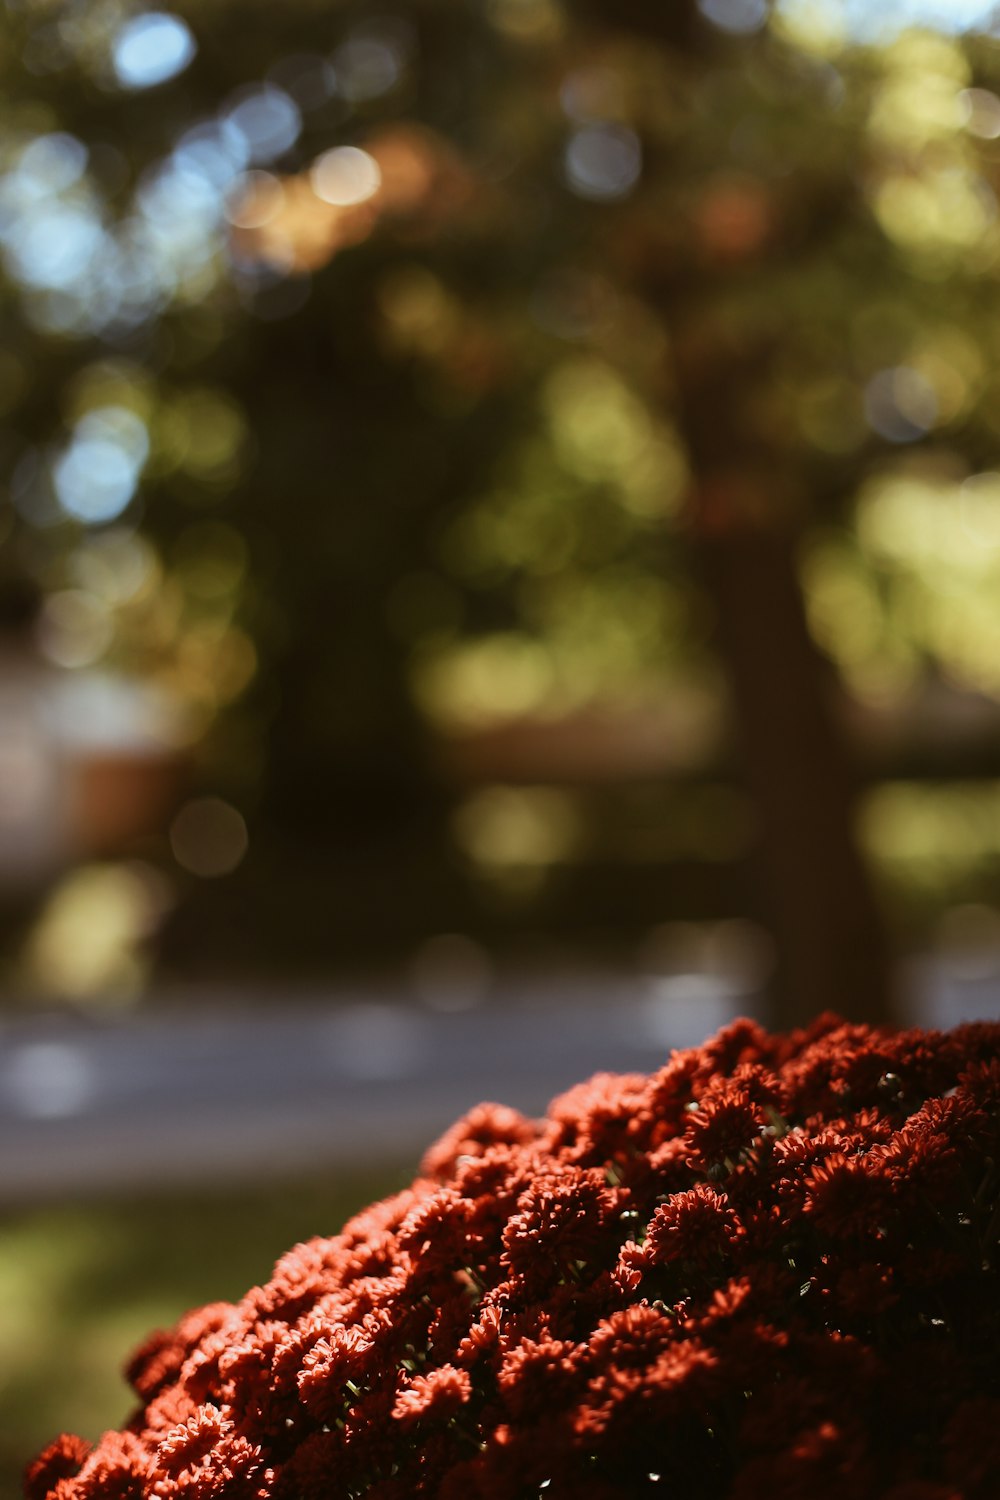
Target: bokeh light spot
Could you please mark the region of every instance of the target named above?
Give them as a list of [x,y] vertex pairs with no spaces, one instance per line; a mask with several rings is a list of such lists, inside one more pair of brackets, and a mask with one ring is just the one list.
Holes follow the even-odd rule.
[[545,702],[553,690],[553,661],[544,644],[520,634],[509,632],[490,635],[462,644],[415,664],[414,688],[422,707],[432,719],[444,722],[480,724],[533,711]]
[[720,29],[736,35],[747,35],[760,30],[767,22],[769,10],[766,0],[698,0],[699,8],[704,16]]
[[71,1042],[37,1041],[22,1045],[8,1055],[3,1076],[5,1092],[17,1113],[29,1119],[56,1120],[80,1114],[90,1104],[97,1090],[92,1066],[84,1051]]
[[13,274],[27,286],[45,290],[69,290],[88,272],[98,254],[106,246],[106,237],[98,218],[87,208],[55,201],[25,215],[6,241]]
[[381,171],[375,159],[365,151],[349,145],[332,149],[322,154],[314,163],[310,173],[313,190],[319,198],[335,206],[351,206],[365,202],[376,194],[382,184]]
[[86,146],[74,136],[64,132],[57,132],[36,137],[22,152],[17,165],[17,187],[20,194],[30,197],[62,192],[73,186],[82,176],[87,165],[88,153]]
[[580,823],[574,800],[568,793],[550,787],[518,787],[494,785],[475,792],[464,801],[456,813],[453,826],[457,843],[473,862],[487,870],[513,866],[542,867],[567,860],[578,844],[580,836]]
[[97,524],[115,519],[125,509],[135,492],[139,476],[148,452],[148,438],[145,425],[134,412],[115,406],[89,412],[77,423],[71,444],[53,465],[52,476],[57,499],[65,513],[88,524]]
[[568,184],[577,195],[595,201],[613,201],[627,196],[639,179],[642,163],[641,143],[635,132],[622,124],[604,122],[586,125],[574,132],[566,148],[565,169]]
[[924,436],[933,426],[938,416],[937,397],[929,381],[915,369],[903,366],[878,372],[869,382],[865,391],[865,411],[870,426],[882,437],[896,444],[912,442]]
[[633,395],[610,367],[595,361],[569,361],[556,368],[546,385],[545,400],[559,457],[571,471],[589,479],[612,477],[624,472],[641,459],[651,437],[650,419],[642,403]]
[[960,492],[960,510],[962,527],[969,539],[976,547],[995,554],[1000,552],[1000,472],[985,472],[971,476],[962,484]]
[[70,561],[70,571],[75,582],[86,594],[95,596],[105,604],[115,607],[147,596],[160,582],[160,570],[155,550],[148,540],[124,527],[117,527],[92,535],[75,550]]
[[250,229],[259,228],[273,220],[280,212],[285,200],[285,191],[279,179],[271,173],[259,169],[246,172],[234,182],[226,200],[225,217],[235,228]]
[[225,120],[204,122],[190,128],[180,137],[173,151],[173,163],[185,172],[200,177],[216,190],[228,187],[235,175],[247,166],[249,158],[246,140],[238,129]]
[[204,878],[222,877],[234,871],[247,852],[248,844],[247,826],[242,816],[232,805],[217,797],[195,798],[184,805],[173,820],[170,831],[171,848],[179,865],[191,873]]
[[127,1002],[137,998],[145,982],[148,962],[142,948],[169,905],[169,896],[161,875],[143,864],[92,864],[75,868],[56,886],[31,933],[24,957],[24,979],[36,993],[87,1002]]
[[113,638],[114,631],[107,609],[99,598],[82,590],[61,590],[49,596],[44,607],[38,629],[39,645],[44,655],[56,665],[68,668],[78,668],[91,665],[105,653]]
[[197,49],[195,40],[184,20],[165,12],[150,12],[135,17],[126,22],[117,34],[113,46],[112,59],[116,78],[122,87],[136,90],[155,86],[179,74],[192,62]]
[[560,35],[565,25],[565,17],[556,0],[490,0],[489,13],[491,21],[497,29],[520,42],[535,43],[552,40]]
[[992,140],[1000,137],[1000,98],[993,92],[979,88],[963,89],[958,97],[962,122],[970,133],[980,138]]
[[422,944],[411,960],[411,971],[414,987],[421,1000],[431,1009],[444,1012],[456,1012],[474,1008],[486,999],[492,980],[492,967],[488,954],[477,942],[462,933],[443,933],[432,937]]
[[355,31],[333,54],[333,64],[340,91],[350,103],[361,103],[380,97],[393,89],[401,76],[405,61],[405,53],[401,37],[396,35],[393,28]]
[[283,90],[272,85],[255,86],[240,95],[230,106],[224,117],[229,126],[237,132],[244,142],[248,161],[259,164],[265,164],[284,154],[298,139],[302,126],[301,112],[293,99]]

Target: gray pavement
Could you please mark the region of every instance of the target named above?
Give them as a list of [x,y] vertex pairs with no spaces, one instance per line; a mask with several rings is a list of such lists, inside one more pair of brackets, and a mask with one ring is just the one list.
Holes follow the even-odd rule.
[[[685,973],[658,979],[600,977],[509,981],[473,1005],[463,994],[442,996],[449,1009],[431,1009],[412,993],[358,987],[316,995],[235,997],[215,991],[159,996],[142,1010],[117,1016],[7,1011],[0,1025],[0,1198],[10,1203],[110,1191],[258,1178],[333,1166],[416,1161],[427,1143],[475,1102],[490,1098],[538,1115],[557,1093],[599,1071],[649,1071],[661,1065],[673,1047],[696,1044],[734,1015],[757,1012],[755,997],[718,977]],[[1000,1016],[1000,976],[988,967],[958,973],[929,962],[912,967],[907,980],[907,1018],[924,1025]]]

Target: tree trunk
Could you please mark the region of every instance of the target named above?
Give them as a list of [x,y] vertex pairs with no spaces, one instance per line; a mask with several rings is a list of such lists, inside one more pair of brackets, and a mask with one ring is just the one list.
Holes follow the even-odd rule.
[[718,640],[730,679],[746,781],[759,817],[762,910],[775,938],[778,960],[773,992],[774,1020],[780,1026],[802,1025],[824,1010],[835,1010],[850,1019],[887,1020],[890,1008],[887,958],[882,926],[870,879],[855,839],[855,790],[835,711],[836,681],[809,634],[797,571],[795,541],[788,528],[744,523],[725,513],[725,502],[716,486],[701,494],[697,544],[703,575],[716,613]]
[[693,474],[688,515],[690,535],[714,612],[718,644],[729,677],[745,781],[759,819],[760,910],[777,944],[771,1019],[781,1027],[800,1025],[829,1009],[850,1019],[887,1020],[892,1012],[886,942],[870,876],[856,842],[856,789],[836,710],[838,680],[809,633],[797,564],[797,539],[810,485],[793,438],[760,398],[770,388],[775,350],[781,346],[782,329],[750,333],[712,304],[711,288],[671,289],[660,301],[661,316],[671,335],[673,361],[670,406],[686,444]]

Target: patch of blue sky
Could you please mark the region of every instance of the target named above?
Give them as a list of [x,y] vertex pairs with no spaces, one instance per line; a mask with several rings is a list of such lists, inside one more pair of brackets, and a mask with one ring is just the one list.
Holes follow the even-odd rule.
[[983,0],[883,0],[876,6],[868,0],[849,0],[846,7],[852,32],[856,35],[877,39],[889,32],[897,32],[909,26],[927,26],[953,33],[979,29],[988,31],[996,13],[996,6]]
[[777,0],[777,9],[789,11],[813,10],[842,19],[850,35],[860,41],[883,41],[910,27],[929,27],[953,34],[977,30],[992,32],[997,30],[998,8],[994,0],[878,0],[878,4],[872,0]]

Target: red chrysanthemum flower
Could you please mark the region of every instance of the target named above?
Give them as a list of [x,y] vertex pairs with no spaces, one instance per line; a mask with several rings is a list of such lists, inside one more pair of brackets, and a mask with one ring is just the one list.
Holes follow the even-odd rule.
[[731,1079],[713,1079],[695,1104],[689,1106],[689,1117],[685,1135],[696,1165],[709,1172],[721,1164],[731,1165],[756,1141],[767,1121],[763,1106],[755,1102],[748,1087]]
[[849,1158],[841,1152],[832,1152],[808,1171],[805,1180],[804,1213],[811,1214],[817,1227],[834,1237],[876,1232],[888,1209],[888,1194],[885,1180],[873,1167],[869,1168],[863,1158]]
[[27,1500],[649,1500],[664,1494],[723,1500],[997,1500],[1000,1481],[1000,1026],[967,1026],[950,1033],[877,1030],[824,1017],[806,1031],[775,1038],[746,1021],[673,1058],[652,1078],[602,1076],[560,1098],[540,1123],[493,1104],[474,1109],[429,1152],[413,1186],[354,1217],[339,1234],[295,1247],[239,1304],[213,1304],[149,1339],[128,1367],[141,1406],[126,1429],[97,1442],[61,1437],[26,1471]]
[[470,1397],[472,1389],[470,1378],[466,1372],[450,1365],[443,1365],[416,1376],[404,1385],[397,1396],[391,1415],[398,1421],[409,1425],[422,1418],[448,1418],[454,1415]]
[[672,1195],[657,1208],[648,1228],[646,1238],[646,1259],[654,1265],[684,1260],[706,1267],[729,1250],[739,1235],[738,1220],[729,1205],[727,1196],[703,1183],[696,1183],[694,1187]]
[[91,1448],[90,1443],[75,1435],[63,1434],[52,1443],[28,1468],[25,1475],[25,1492],[29,1500],[42,1500],[53,1492],[61,1480],[73,1478],[78,1473]]

